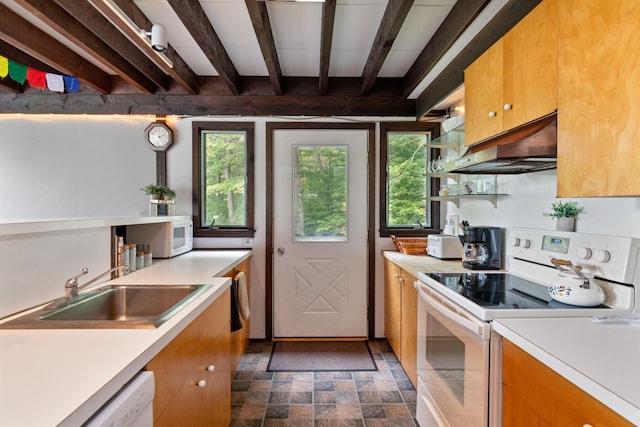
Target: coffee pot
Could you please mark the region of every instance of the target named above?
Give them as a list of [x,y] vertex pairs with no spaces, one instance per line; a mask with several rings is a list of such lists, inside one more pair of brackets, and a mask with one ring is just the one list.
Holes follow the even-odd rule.
[[463,267],[471,269],[499,269],[502,267],[501,244],[501,229],[497,227],[484,227],[464,226],[463,233],[459,237],[463,246]]

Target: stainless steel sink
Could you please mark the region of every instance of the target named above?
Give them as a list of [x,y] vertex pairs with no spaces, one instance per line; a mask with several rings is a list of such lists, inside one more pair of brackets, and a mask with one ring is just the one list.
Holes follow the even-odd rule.
[[156,328],[170,318],[191,301],[208,289],[211,285],[110,285],[80,295],[70,300],[52,304],[34,312],[29,313],[0,325],[0,329],[75,329],[108,328]]

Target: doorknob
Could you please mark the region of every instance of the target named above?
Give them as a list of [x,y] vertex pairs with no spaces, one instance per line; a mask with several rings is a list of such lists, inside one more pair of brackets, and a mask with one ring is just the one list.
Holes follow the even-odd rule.
[[277,253],[280,255],[283,255],[285,252],[284,248],[280,247],[277,249]]

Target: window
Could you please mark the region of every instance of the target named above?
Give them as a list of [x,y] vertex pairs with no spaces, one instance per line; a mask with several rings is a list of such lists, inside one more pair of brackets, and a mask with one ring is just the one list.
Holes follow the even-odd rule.
[[429,202],[425,198],[432,194],[437,194],[439,179],[427,177],[427,165],[434,153],[434,149],[429,149],[427,143],[439,135],[440,123],[400,122],[380,124],[380,172],[380,236],[387,237],[393,234],[399,236],[423,236],[427,233],[440,233],[440,207],[438,202]]
[[193,134],[193,186],[195,197],[193,206],[194,220],[194,234],[199,237],[253,237],[253,206],[253,182],[254,124],[243,122],[194,122],[192,126]]

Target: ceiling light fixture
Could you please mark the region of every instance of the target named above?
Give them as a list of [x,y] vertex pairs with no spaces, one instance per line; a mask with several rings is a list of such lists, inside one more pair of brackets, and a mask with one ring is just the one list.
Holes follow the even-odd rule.
[[[153,24],[151,33],[145,30],[140,28],[136,24],[127,14],[123,12],[113,0],[102,0],[103,3],[123,22],[136,34],[145,41],[147,45],[153,49],[158,57],[169,67],[173,68],[173,63],[165,53],[168,47],[166,29],[163,25],[157,24]],[[132,37],[128,34],[124,34],[130,38]],[[151,39],[148,38],[150,34]]]

